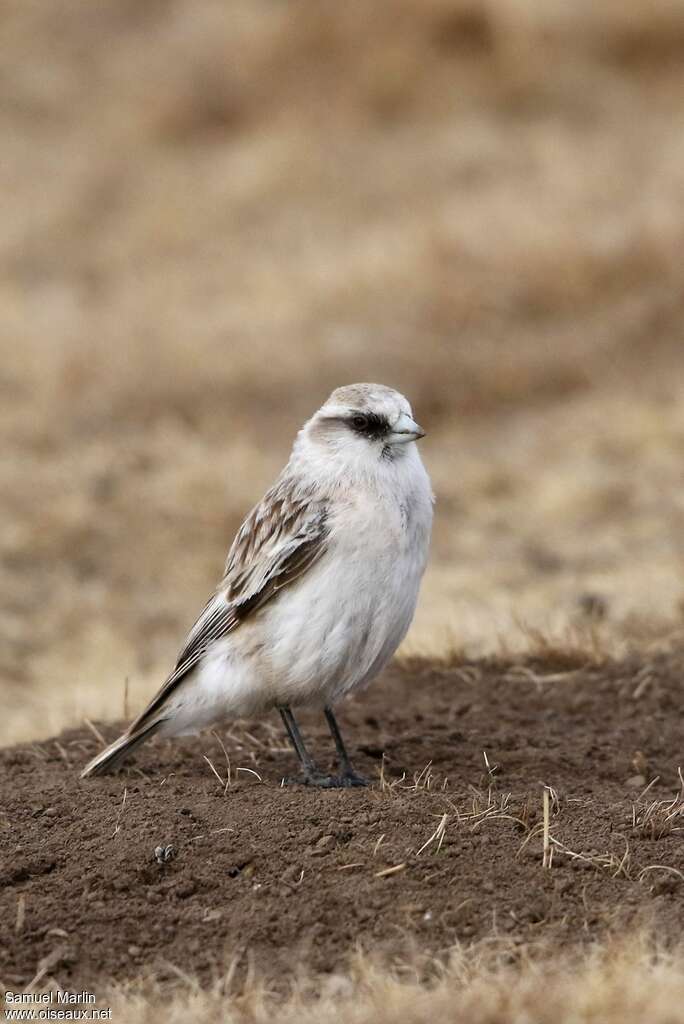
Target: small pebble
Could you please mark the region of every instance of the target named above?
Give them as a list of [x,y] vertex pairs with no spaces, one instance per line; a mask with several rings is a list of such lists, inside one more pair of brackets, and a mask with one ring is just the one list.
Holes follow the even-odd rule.
[[140,956],[141,952],[141,948],[136,945],[129,945],[127,951],[130,956],[135,957]]
[[176,851],[173,845],[169,844],[165,846],[157,846],[154,851],[154,859],[160,864],[166,863],[175,857]]

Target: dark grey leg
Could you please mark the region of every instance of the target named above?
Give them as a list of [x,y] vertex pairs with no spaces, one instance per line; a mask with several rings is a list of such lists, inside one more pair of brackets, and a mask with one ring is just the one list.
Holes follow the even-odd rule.
[[352,764],[345,746],[340,730],[333,712],[330,707],[325,707],[324,711],[327,722],[337,750],[341,771],[340,784],[344,786],[366,786],[370,783],[366,778],[355,771]]
[[290,740],[305,773],[312,773],[316,771],[316,766],[308,751],[300,734],[299,729],[289,706],[282,706],[278,708]]
[[286,784],[297,783],[324,788],[336,788],[343,784],[337,777],[324,774],[318,768],[308,751],[302,738],[294,716],[289,706],[280,706],[278,708],[290,740],[300,762],[303,773],[298,777],[285,779]]

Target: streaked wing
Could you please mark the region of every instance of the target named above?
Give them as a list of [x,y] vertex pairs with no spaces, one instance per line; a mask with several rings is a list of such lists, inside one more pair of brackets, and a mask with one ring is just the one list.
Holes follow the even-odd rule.
[[130,727],[131,731],[139,728],[158,709],[188,671],[195,666],[212,642],[226,636],[251,614],[271,599],[282,589],[305,573],[325,551],[328,534],[327,511],[323,503],[298,494],[282,480],[272,488],[250,514],[241,527],[230,550],[222,583],[207,604],[190,632],[172,673],[147,708]]

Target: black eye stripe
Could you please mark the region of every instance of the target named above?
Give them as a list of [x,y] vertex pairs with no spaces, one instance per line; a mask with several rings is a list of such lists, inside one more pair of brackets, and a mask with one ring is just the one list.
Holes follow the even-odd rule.
[[378,439],[383,437],[390,432],[390,425],[386,417],[375,413],[357,413],[351,413],[348,421],[351,428],[354,432],[370,439]]

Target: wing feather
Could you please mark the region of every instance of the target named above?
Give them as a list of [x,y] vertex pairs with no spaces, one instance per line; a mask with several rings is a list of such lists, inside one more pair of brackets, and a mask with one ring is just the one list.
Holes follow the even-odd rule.
[[243,523],[228,554],[223,580],[190,631],[173,671],[146,709],[130,727],[129,731],[137,730],[158,710],[183,678],[199,661],[210,644],[232,632],[250,615],[276,596],[278,592],[298,579],[319,559],[326,549],[329,530],[327,509],[324,502],[315,500],[309,495],[296,492],[289,481],[283,480],[268,492]]

